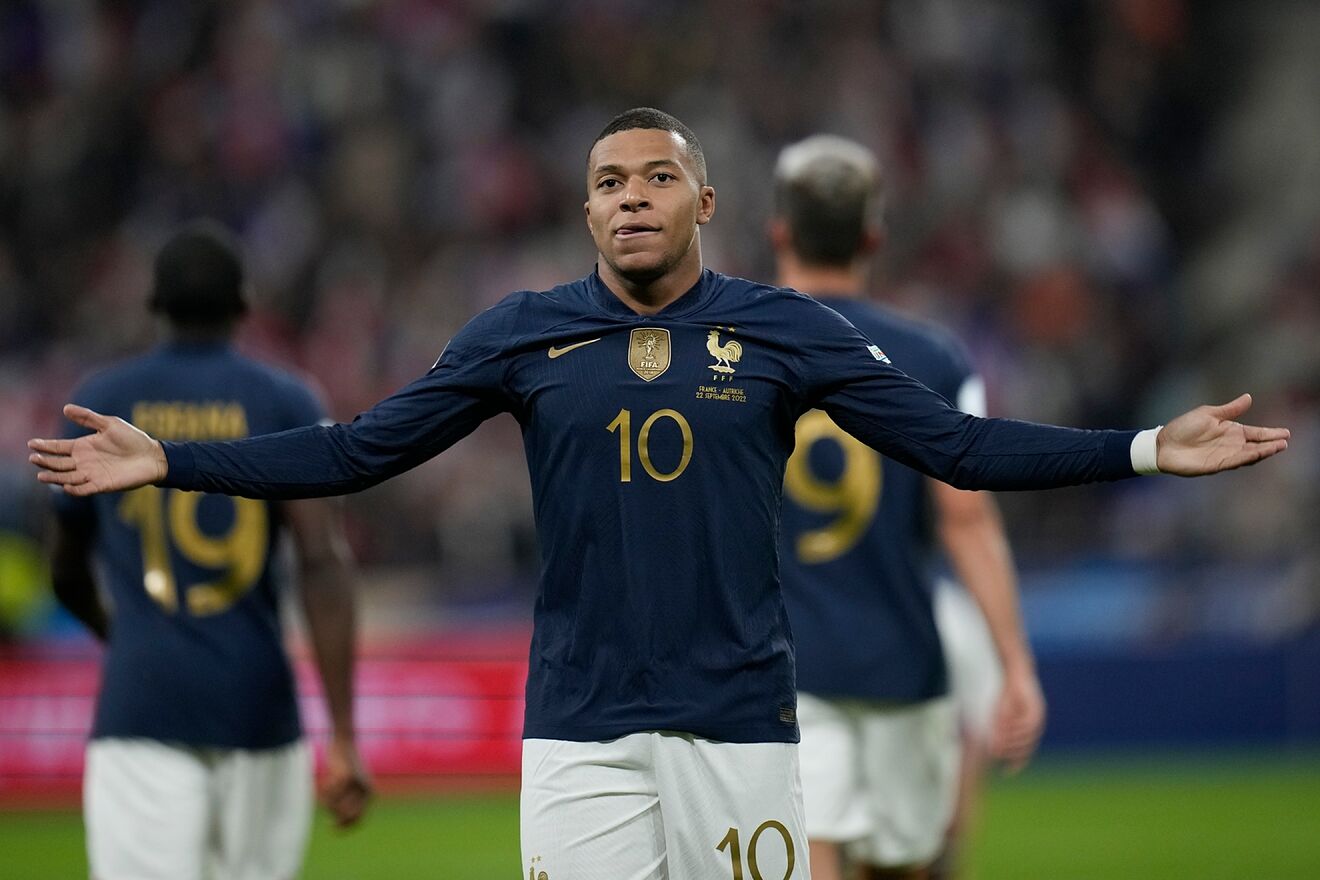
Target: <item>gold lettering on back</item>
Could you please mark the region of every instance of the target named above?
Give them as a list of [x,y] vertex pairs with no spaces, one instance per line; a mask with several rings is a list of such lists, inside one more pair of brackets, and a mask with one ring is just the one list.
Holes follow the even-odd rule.
[[223,440],[240,439],[248,436],[249,429],[244,408],[240,403],[231,401],[196,403],[173,401],[141,401],[134,404],[131,421],[138,428],[158,440]]

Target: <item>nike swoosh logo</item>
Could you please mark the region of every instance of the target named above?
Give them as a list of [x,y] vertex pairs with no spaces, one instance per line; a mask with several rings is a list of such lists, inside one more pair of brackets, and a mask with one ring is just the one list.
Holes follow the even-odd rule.
[[568,345],[561,348],[552,346],[548,350],[548,355],[550,359],[555,359],[576,349],[601,341],[601,338],[598,338]]

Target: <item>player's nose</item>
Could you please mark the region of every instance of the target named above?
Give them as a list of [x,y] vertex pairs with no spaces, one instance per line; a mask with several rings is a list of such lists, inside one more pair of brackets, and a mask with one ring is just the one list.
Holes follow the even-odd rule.
[[649,201],[643,188],[638,183],[629,183],[626,188],[621,199],[621,207],[625,210],[637,210],[649,207]]

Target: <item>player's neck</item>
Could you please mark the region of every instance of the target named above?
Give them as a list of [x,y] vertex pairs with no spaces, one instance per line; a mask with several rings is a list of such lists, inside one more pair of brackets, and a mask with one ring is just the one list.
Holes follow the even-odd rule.
[[868,283],[868,274],[865,262],[860,260],[849,266],[828,266],[805,263],[795,258],[781,256],[778,261],[777,281],[780,286],[794,289],[812,295],[829,295],[861,298],[865,296]]
[[619,274],[603,259],[598,260],[598,273],[605,286],[630,309],[641,315],[654,315],[681,297],[699,281],[703,268],[699,250],[695,244],[693,250],[679,265],[669,272],[655,279],[640,281],[629,279]]
[[167,342],[175,344],[212,346],[228,344],[232,339],[235,329],[233,323],[225,323],[221,325],[167,325],[165,335]]

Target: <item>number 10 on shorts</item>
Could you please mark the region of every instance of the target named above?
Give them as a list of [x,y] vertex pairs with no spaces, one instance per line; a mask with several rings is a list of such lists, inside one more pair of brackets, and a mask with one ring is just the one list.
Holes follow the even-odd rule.
[[[743,860],[739,829],[731,826],[716,848],[720,853],[728,850],[732,869],[732,880],[788,880],[792,877],[795,865],[795,849],[789,833],[784,824],[775,820],[768,820],[757,827],[750,837],[747,847],[747,864],[750,876],[744,873]],[[758,848],[763,834],[772,828],[782,838],[785,849],[785,867],[782,877],[767,877],[761,873],[758,861]]]

